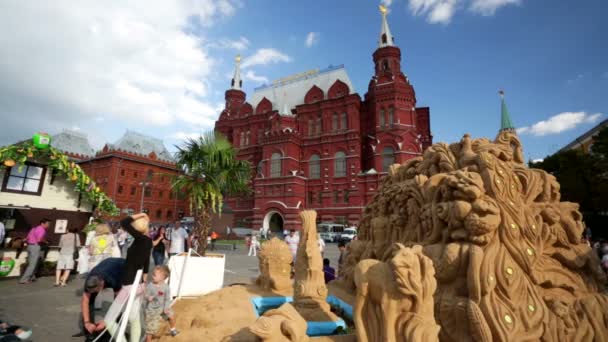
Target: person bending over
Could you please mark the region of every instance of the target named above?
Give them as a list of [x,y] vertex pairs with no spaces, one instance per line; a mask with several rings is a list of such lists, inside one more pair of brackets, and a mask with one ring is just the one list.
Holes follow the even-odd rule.
[[105,288],[112,288],[116,297],[122,287],[122,280],[125,260],[121,258],[108,258],[99,263],[97,266],[90,271],[86,279],[83,294],[81,300],[82,319],[85,333],[90,335],[101,332],[105,327],[105,322],[102,320],[95,324],[94,317],[94,305],[96,296]]

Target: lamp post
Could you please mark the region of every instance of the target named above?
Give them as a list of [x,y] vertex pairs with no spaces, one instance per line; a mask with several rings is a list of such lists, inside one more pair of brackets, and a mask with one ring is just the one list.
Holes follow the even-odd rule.
[[148,185],[150,185],[150,182],[140,182],[139,185],[142,186],[142,192],[140,206],[140,212],[143,212],[144,206],[144,198],[145,190]]

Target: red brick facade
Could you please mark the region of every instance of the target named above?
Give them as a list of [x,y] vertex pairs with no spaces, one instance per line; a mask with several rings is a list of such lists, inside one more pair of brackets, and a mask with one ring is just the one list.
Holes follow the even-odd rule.
[[[142,155],[115,149],[106,145],[96,156],[79,163],[83,169],[117,205],[121,210],[121,216],[112,219],[119,219],[127,215],[128,209],[135,213],[140,212],[142,208],[142,193],[143,195],[143,208],[148,214],[152,223],[163,223],[172,222],[179,218],[180,214],[188,217],[188,206],[182,195],[175,196],[170,190],[170,175],[175,175],[177,171],[174,164],[164,160],[158,159],[154,152],[147,155]],[[146,187],[141,183],[146,183]]]
[[[280,218],[286,228],[300,229],[298,212],[303,209],[316,209],[319,221],[340,221],[358,225],[362,209],[374,195],[389,164],[402,162],[421,155],[422,151],[432,143],[429,107],[417,108],[414,89],[401,70],[401,52],[397,46],[382,46],[373,53],[375,71],[363,100],[349,88],[348,84],[337,78],[325,92],[316,84],[305,90],[302,103],[293,103],[287,112],[265,97],[254,107],[246,101],[246,93],[233,87],[225,93],[226,106],[215,126],[216,131],[223,133],[239,149],[238,157],[250,161],[257,171],[253,179],[253,196],[249,198],[232,198],[227,201],[235,215],[235,226],[256,228],[269,227],[271,221]],[[315,78],[307,74],[303,79],[312,82]],[[290,80],[291,84],[299,82],[296,76]]]

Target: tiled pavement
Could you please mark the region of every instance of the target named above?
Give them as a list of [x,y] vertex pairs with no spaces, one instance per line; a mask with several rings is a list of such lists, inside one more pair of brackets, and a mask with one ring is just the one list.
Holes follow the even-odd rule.
[[[18,284],[18,279],[0,280],[0,319],[13,323],[33,328],[33,341],[40,342],[51,342],[82,341],[82,338],[71,338],[71,335],[78,331],[78,319],[80,311],[80,300],[83,284],[83,279],[74,279],[65,287],[53,287],[54,278],[44,277],[31,284],[25,285]],[[224,284],[229,285],[235,283],[248,283],[258,275],[258,269],[257,258],[247,256],[246,251],[241,248],[235,251],[226,252],[226,264]],[[338,250],[335,244],[328,244],[325,255],[331,260],[332,267],[337,264]],[[112,297],[110,291],[103,296],[105,300],[110,301]],[[109,303],[105,303],[106,308]]]

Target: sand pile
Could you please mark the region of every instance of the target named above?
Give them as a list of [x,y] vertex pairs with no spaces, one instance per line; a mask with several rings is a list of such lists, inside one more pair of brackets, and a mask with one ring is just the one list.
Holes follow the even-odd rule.
[[[165,324],[161,329],[163,334],[154,341],[169,342],[250,342],[257,341],[256,337],[246,329],[255,322],[256,316],[249,298],[260,296],[277,296],[277,293],[265,291],[254,285],[248,286],[237,286],[227,287],[198,298],[180,300],[173,307],[177,320],[177,329],[181,332],[176,338],[168,335],[169,327]],[[324,342],[336,341],[347,342],[357,340],[352,336],[342,336],[313,338],[313,342]],[[281,295],[291,296],[293,293],[285,293]]]
[[255,337],[245,328],[254,322],[256,318],[253,308],[250,302],[251,293],[243,286],[234,286],[225,288],[195,299],[182,299],[173,306],[177,321],[177,328],[181,333],[176,337],[167,336],[168,328],[166,324],[162,331],[166,333],[161,337],[160,341],[182,342],[203,341],[213,342],[218,341],[255,341]]

